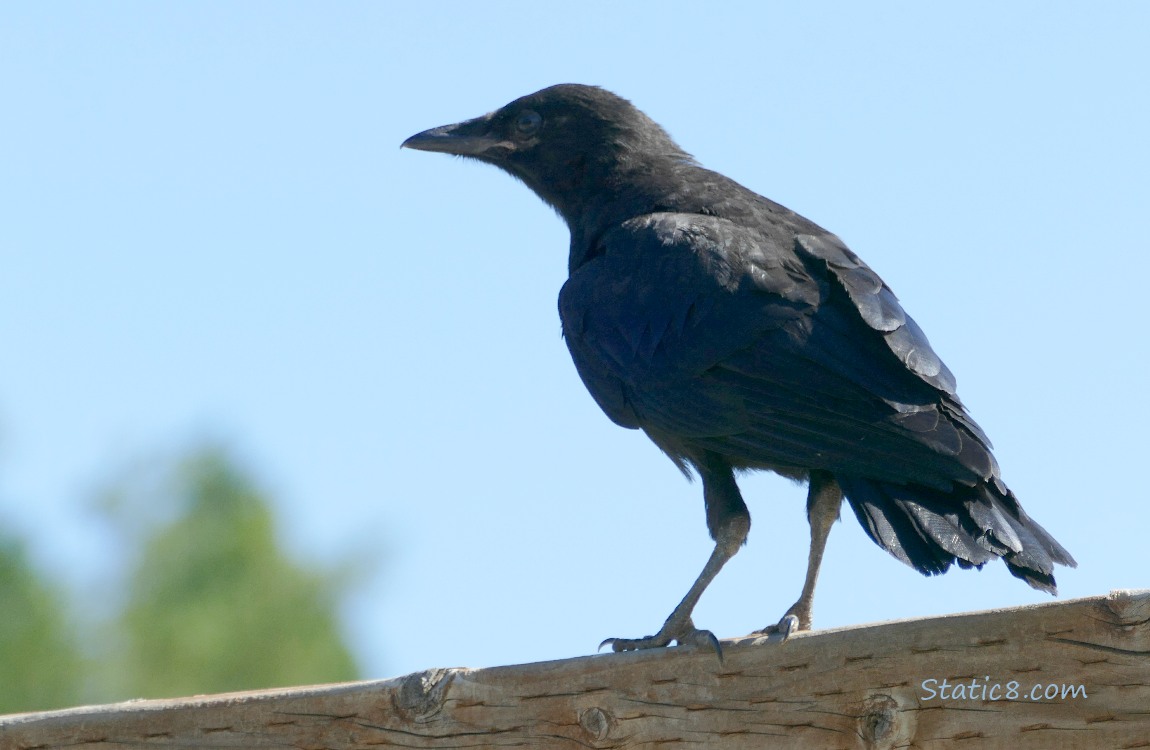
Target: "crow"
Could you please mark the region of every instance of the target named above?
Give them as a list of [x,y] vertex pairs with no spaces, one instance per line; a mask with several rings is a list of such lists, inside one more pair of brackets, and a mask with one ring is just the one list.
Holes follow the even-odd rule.
[[887,285],[843,241],[806,218],[702,166],[676,144],[667,132],[627,100],[598,87],[563,83],[532,93],[482,117],[423,131],[404,141],[403,147],[468,157],[497,166],[520,180],[557,211],[570,229],[569,275],[558,296],[563,335],[582,381],[605,414],[621,427],[642,430],[688,478],[701,478],[708,530],[716,545],[699,576],[656,635],[605,640],[616,652],[681,644],[719,645],[714,635],[693,625],[692,612],[705,588],[748,538],[750,515],[736,482],[737,471],[768,470],[808,484],[807,512],[811,533],[808,566],[800,597],[779,622],[756,632],[782,635],[811,628],[812,598],[827,538],[844,498],[873,542],[926,576],[1002,559],[1011,573],[1035,588],[1055,594],[1054,564],[1077,566],[1071,555],[1026,512],[1003,482],[988,439],[956,394],[956,380]]

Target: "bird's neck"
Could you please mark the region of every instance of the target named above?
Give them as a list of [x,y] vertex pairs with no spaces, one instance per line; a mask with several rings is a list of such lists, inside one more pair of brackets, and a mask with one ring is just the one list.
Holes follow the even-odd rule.
[[617,169],[594,181],[589,181],[553,204],[566,222],[571,233],[569,273],[601,254],[600,240],[609,230],[637,217],[653,213],[678,211],[695,213],[705,211],[706,197],[692,188],[702,182],[684,178],[683,172],[706,172],[690,160],[668,159],[634,165],[629,169]]

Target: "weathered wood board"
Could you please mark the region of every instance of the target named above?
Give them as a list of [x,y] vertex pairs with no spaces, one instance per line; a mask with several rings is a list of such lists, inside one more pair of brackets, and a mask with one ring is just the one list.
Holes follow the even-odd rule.
[[694,746],[729,750],[757,748],[1073,748],[1150,748],[1150,589],[1018,608],[802,633],[781,644],[748,638],[725,641],[722,663],[713,652],[691,648],[590,656],[563,661],[483,669],[435,669],[390,680],[118,704],[0,718],[0,750],[155,748],[289,748],[293,749],[534,747],[543,748],[661,748]]

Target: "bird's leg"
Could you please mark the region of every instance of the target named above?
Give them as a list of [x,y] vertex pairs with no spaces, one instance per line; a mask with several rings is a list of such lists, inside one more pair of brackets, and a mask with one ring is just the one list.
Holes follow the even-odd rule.
[[843,496],[842,490],[831,474],[813,469],[810,473],[807,506],[811,537],[807,571],[801,595],[796,603],[790,607],[779,623],[763,628],[758,634],[781,634],[784,640],[795,630],[809,630],[812,622],[813,597],[824,552],[832,525],[838,518]]
[[[710,645],[719,651],[717,639],[711,632],[695,628],[691,618],[692,612],[703,592],[726,562],[736,553],[746,535],[744,530],[741,536],[736,530],[729,538],[717,540],[715,548],[703,569],[683,599],[667,619],[659,632],[653,635],[635,639],[611,638],[604,641],[600,647],[609,643],[615,652],[642,649],[664,647],[674,641],[680,644]],[[744,524],[744,529],[749,528],[749,516],[748,523]]]
[[691,615],[703,592],[727,562],[735,555],[746,539],[750,528],[750,515],[736,485],[731,467],[720,458],[712,454],[705,454],[701,460],[694,463],[703,481],[708,527],[716,545],[703,569],[687,593],[656,634],[638,639],[608,638],[599,647],[610,644],[615,652],[668,646],[673,641],[679,644],[710,645],[722,656],[717,638],[709,631],[697,629],[692,622]]

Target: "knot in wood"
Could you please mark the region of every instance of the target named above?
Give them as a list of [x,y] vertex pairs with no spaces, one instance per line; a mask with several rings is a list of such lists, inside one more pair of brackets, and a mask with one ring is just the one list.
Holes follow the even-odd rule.
[[441,710],[446,697],[446,692],[457,669],[435,668],[405,676],[399,689],[394,695],[393,702],[396,709],[403,717],[411,721],[427,721]]
[[896,733],[898,717],[898,704],[890,695],[876,694],[868,698],[859,717],[859,733],[867,748],[880,748],[884,749],[892,747],[896,738]]
[[612,718],[609,713],[598,707],[592,707],[582,711],[579,716],[579,724],[594,741],[601,741],[607,738],[611,728]]

